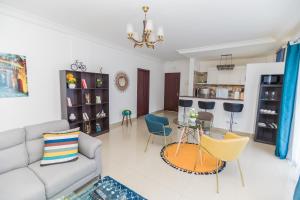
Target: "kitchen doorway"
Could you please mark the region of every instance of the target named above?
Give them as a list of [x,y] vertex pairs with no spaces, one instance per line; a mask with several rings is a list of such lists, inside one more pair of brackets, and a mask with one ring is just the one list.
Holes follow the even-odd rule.
[[137,73],[137,118],[141,116],[145,115],[149,113],[149,95],[150,77],[150,71],[148,70],[138,68]]
[[180,90],[180,73],[165,73],[165,81],[164,100],[164,110],[173,111],[179,112],[178,111],[179,96]]

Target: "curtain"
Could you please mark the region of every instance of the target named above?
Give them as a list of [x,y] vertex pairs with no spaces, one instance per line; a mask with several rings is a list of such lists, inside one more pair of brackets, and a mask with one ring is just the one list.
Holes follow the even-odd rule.
[[287,56],[285,66],[284,79],[281,102],[280,116],[278,129],[278,133],[277,137],[275,155],[281,159],[285,159],[287,157],[290,137],[292,128],[294,112],[295,99],[296,93],[298,73],[299,69],[300,53],[300,44],[296,44],[292,45],[288,42],[287,52]]
[[[295,101],[295,107],[294,112],[293,121],[290,139],[288,153],[287,157],[290,162],[291,160],[292,165],[297,167],[297,171],[299,171],[300,173],[300,122],[300,81],[298,81],[297,86],[297,91]],[[300,80],[300,69],[298,75],[298,80]],[[300,185],[299,183],[299,187],[300,189]]]

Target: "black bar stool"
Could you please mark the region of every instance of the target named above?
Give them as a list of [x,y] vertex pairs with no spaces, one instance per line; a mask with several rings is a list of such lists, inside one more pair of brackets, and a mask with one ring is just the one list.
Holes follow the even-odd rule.
[[200,109],[204,109],[206,113],[207,109],[208,110],[214,109],[215,105],[215,102],[202,101],[198,101],[198,105]]
[[234,113],[239,112],[241,112],[243,109],[244,105],[239,103],[223,103],[223,107],[225,111],[231,112],[230,117],[230,126],[229,131],[232,132],[233,122],[234,124],[233,119]]
[[179,102],[179,106],[184,108],[184,120],[185,122],[186,112],[186,108],[188,108],[192,107],[193,103],[193,100],[186,100],[180,99]]

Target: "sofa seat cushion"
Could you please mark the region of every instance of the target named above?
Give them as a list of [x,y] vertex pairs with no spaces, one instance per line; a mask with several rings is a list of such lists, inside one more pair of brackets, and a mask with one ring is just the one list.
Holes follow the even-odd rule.
[[77,160],[73,162],[63,163],[55,165],[40,166],[40,161],[38,161],[29,165],[29,168],[33,170],[42,181],[45,185],[46,193],[47,198],[50,198],[54,196],[58,193],[62,191],[83,178],[93,173],[95,173],[96,169],[96,164],[95,160],[91,160],[79,153]]
[[34,173],[29,168],[25,167],[9,171],[0,175],[0,199],[3,200],[7,199],[20,200],[41,200],[46,199],[46,197],[44,185]]

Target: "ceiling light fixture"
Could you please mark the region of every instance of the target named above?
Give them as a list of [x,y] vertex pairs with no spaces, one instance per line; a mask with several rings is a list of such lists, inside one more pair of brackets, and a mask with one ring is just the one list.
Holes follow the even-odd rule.
[[131,24],[128,24],[127,27],[127,31],[128,39],[134,42],[134,48],[137,47],[143,47],[144,45],[145,44],[147,48],[151,48],[154,49],[155,45],[158,43],[163,41],[164,39],[164,33],[162,27],[158,28],[157,34],[157,38],[156,40],[153,34],[153,25],[152,20],[147,20],[147,13],[149,9],[149,6],[143,6],[142,8],[144,12],[145,16],[144,20],[143,21],[143,30],[142,37],[140,40],[138,34],[134,32],[133,27]]

